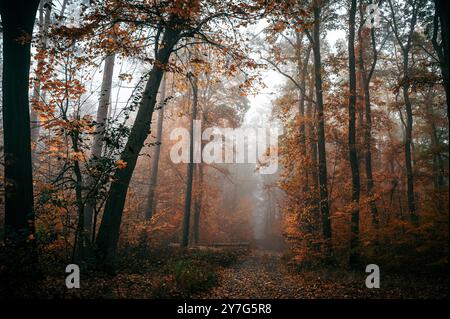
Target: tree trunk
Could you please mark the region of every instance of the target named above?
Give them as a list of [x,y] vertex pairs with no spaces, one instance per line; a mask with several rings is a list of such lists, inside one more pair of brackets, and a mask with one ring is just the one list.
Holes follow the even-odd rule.
[[[406,111],[406,117],[405,140],[404,146],[405,152],[405,162],[407,178],[407,192],[408,208],[410,215],[411,222],[414,224],[418,224],[418,218],[416,214],[416,209],[414,191],[414,181],[411,150],[412,138],[413,121],[412,106],[409,95],[409,89],[410,85],[407,83],[408,79],[405,79],[405,82],[402,87]],[[404,52],[404,73],[406,77],[408,70],[408,54]]]
[[[306,84],[306,80],[308,69],[308,63],[310,55],[310,47],[307,48],[305,57],[302,62],[301,49],[301,39],[297,32],[296,36],[297,40],[297,56],[298,70],[300,79],[299,84],[301,88],[299,91],[299,114],[300,118],[299,135],[300,151],[303,157],[303,161],[307,158],[306,140],[305,111]],[[307,192],[309,188],[308,174],[308,170],[306,168],[304,171],[305,178],[303,192]]]
[[3,77],[2,81],[3,103],[4,163],[5,189],[5,242],[11,254],[7,256],[6,264],[12,267],[7,269],[16,272],[32,273],[36,271],[37,259],[35,240],[35,216],[33,208],[33,191],[30,124],[29,89],[30,55],[31,39],[37,10],[39,4],[38,0],[18,0],[14,1],[0,1],[0,8],[3,30]]
[[199,243],[200,233],[200,219],[202,207],[203,195],[203,167],[202,163],[196,164],[196,165],[198,173],[197,182],[198,180],[196,199],[195,198],[194,209],[194,219],[193,223],[194,243],[197,244]]
[[[364,96],[364,111],[365,115],[364,136],[365,160],[366,186],[369,199],[369,205],[372,217],[372,222],[376,229],[378,226],[378,211],[373,194],[374,183],[373,179],[372,158],[372,129],[371,106],[370,83],[377,61],[377,51],[375,41],[375,36],[373,28],[371,30],[371,40],[372,44],[373,60],[371,64],[371,67],[368,74],[366,70],[363,51],[365,46],[365,41],[359,32],[359,56],[358,61],[361,72],[362,85]],[[359,13],[363,14],[362,6]]]
[[420,3],[412,2],[412,11],[409,30],[406,40],[406,44],[403,43],[398,31],[395,19],[395,12],[391,0],[388,1],[391,9],[391,16],[393,20],[393,31],[401,50],[403,58],[403,70],[402,91],[405,105],[406,113],[405,138],[404,148],[405,152],[405,161],[407,180],[407,196],[408,208],[411,222],[417,226],[418,221],[418,217],[416,214],[416,208],[414,192],[414,180],[412,164],[412,157],[411,153],[412,137],[413,123],[412,104],[409,95],[410,82],[409,73],[409,54],[412,47],[413,34],[416,24]]
[[188,246],[189,242],[190,216],[191,210],[192,189],[193,179],[194,157],[194,120],[196,119],[197,113],[198,94],[197,79],[195,76],[190,76],[190,80],[192,87],[193,98],[192,105],[192,111],[190,127],[190,159],[187,168],[186,188],[183,220],[182,229],[182,234],[181,247],[185,248]]
[[348,106],[349,118],[348,137],[349,159],[352,177],[352,191],[351,196],[352,202],[351,225],[351,243],[350,264],[355,267],[359,262],[359,210],[360,188],[360,181],[358,159],[356,144],[356,117],[355,113],[356,99],[356,74],[355,51],[355,30],[356,8],[356,0],[352,0],[349,15],[349,39],[348,43],[349,59],[349,89]]
[[160,153],[160,146],[162,138],[163,125],[164,113],[166,94],[166,76],[164,76],[161,84],[160,93],[160,107],[158,112],[158,116],[156,134],[156,143],[153,154],[152,158],[150,175],[149,191],[146,211],[145,212],[145,219],[150,220],[153,214],[156,201],[155,197],[155,193],[157,182],[158,172]]
[[[39,8],[39,34],[40,32],[39,46],[38,50],[46,50],[47,46],[48,39],[47,34],[50,23],[51,7],[52,9],[51,3],[47,0],[41,0]],[[35,149],[37,146],[37,142],[39,137],[40,129],[40,124],[37,111],[31,108],[31,120],[31,140],[35,145]],[[36,78],[33,88],[32,104],[37,103],[43,99],[41,91],[41,85],[40,81]],[[42,62],[38,61],[37,69],[41,67],[41,63]]]
[[107,270],[114,270],[114,263],[120,229],[121,220],[127,192],[128,188],[137,159],[150,130],[150,124],[152,115],[156,101],[157,92],[164,72],[162,65],[167,64],[173,48],[177,41],[180,31],[167,27],[160,47],[156,56],[158,63],[154,65],[149,75],[140,104],[136,119],[132,128],[126,145],[121,155],[121,159],[126,163],[126,167],[122,169],[118,169],[114,176],[114,180],[111,184],[96,242],[98,263]]
[[[99,105],[97,110],[96,121],[91,152],[89,161],[91,165],[95,165],[95,162],[101,157],[104,143],[103,139],[104,137],[111,97],[112,83],[115,59],[115,54],[109,54],[105,59],[104,69],[99,101]],[[96,206],[96,201],[95,196],[87,199],[84,211],[84,230],[85,236],[88,242],[92,242],[95,231],[93,228],[93,217]],[[95,182],[92,177],[88,177],[88,184],[90,189],[98,186],[94,186]]]
[[329,214],[328,192],[327,181],[327,170],[325,142],[325,137],[324,108],[322,87],[321,64],[320,35],[320,29],[321,9],[316,0],[314,8],[314,21],[313,44],[314,65],[315,85],[317,109],[318,125],[318,151],[319,173],[319,190],[320,206],[322,221],[322,230],[325,241],[327,241],[327,253],[331,253],[329,244],[331,240],[331,222]]

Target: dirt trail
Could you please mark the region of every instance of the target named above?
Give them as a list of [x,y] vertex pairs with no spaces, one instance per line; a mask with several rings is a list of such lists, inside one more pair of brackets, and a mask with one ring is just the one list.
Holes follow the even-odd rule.
[[209,291],[196,297],[201,298],[231,298],[253,299],[260,298],[279,298],[283,299],[292,298],[299,299],[322,298],[427,298],[448,296],[448,282],[437,286],[424,278],[420,280],[394,276],[382,278],[381,289],[368,289],[365,285],[366,275],[363,268],[361,273],[354,273],[344,270],[339,270],[332,272],[306,270],[298,273],[293,273],[286,268],[280,259],[282,254],[277,252],[261,250],[254,250],[239,262],[229,268],[222,269],[219,273],[219,285]]

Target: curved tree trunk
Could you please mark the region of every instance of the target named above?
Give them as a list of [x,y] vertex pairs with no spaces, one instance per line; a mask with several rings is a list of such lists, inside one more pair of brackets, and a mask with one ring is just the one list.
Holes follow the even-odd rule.
[[96,242],[98,264],[106,270],[114,270],[114,266],[121,221],[128,188],[139,154],[148,135],[150,130],[150,123],[156,101],[157,92],[164,72],[163,68],[168,62],[174,46],[176,44],[180,30],[175,30],[168,27],[165,30],[162,42],[156,56],[158,63],[153,66],[146,84],[137,115],[125,147],[121,155],[121,159],[126,163],[126,167],[122,169],[118,169],[114,176],[114,180],[111,184]]

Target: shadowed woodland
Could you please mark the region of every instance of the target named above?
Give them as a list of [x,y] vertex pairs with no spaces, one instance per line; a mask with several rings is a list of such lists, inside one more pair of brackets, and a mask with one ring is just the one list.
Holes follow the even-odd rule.
[[[0,296],[8,298],[448,298],[448,195],[449,139],[448,2],[439,0],[168,0],[0,0],[1,88],[0,165]],[[257,145],[257,158],[251,162],[250,150],[256,137],[226,139],[216,133],[231,129],[256,130],[262,127],[281,130],[276,144]],[[367,264],[377,264],[381,271],[381,289],[368,289],[365,284]],[[79,265],[81,278],[79,290],[66,287],[67,264]],[[238,144],[246,154],[246,163],[238,163]],[[263,172],[275,162],[277,169],[272,175]],[[189,138],[185,148],[180,145],[184,131]],[[194,125],[201,122],[202,135]]]

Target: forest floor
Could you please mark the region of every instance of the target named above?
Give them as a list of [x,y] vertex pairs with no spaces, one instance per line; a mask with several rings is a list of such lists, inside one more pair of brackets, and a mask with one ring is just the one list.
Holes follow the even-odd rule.
[[62,298],[105,298],[110,299],[133,298],[155,298],[242,299],[260,299],[365,298],[448,298],[449,274],[432,274],[424,275],[391,273],[381,266],[381,289],[368,289],[365,285],[366,274],[363,267],[360,272],[352,271],[343,268],[337,269],[320,267],[315,269],[299,268],[295,269],[287,263],[281,252],[259,249],[242,250],[230,249],[194,249],[185,251],[173,249],[166,250],[146,249],[132,253],[127,249],[128,255],[123,255],[121,264],[116,274],[111,276],[92,270],[82,271],[80,289],[67,289],[64,282],[66,274],[61,270],[65,268],[61,265],[47,270],[44,278],[32,286],[26,285],[19,289],[15,287],[13,292],[16,297],[45,299]]
[[422,277],[418,275],[408,276],[401,274],[384,274],[381,269],[381,287],[377,289],[368,289],[365,285],[366,274],[363,269],[360,273],[343,270],[322,269],[314,270],[305,269],[294,272],[285,265],[282,260],[282,253],[264,250],[253,250],[239,261],[228,268],[222,268],[219,272],[219,284],[208,291],[194,296],[198,298],[224,299],[243,298],[253,299],[260,298],[301,299],[324,298],[395,298],[448,298],[449,276],[435,277]]

